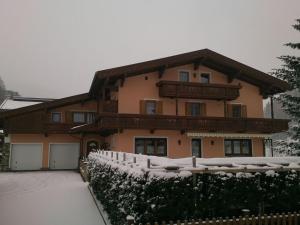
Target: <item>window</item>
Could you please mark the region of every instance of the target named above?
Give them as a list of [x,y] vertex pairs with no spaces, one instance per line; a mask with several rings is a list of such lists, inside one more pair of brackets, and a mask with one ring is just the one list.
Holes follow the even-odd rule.
[[55,123],[60,123],[61,121],[61,113],[59,112],[52,112],[51,115],[51,121]]
[[156,101],[146,101],[146,114],[156,114]]
[[138,154],[152,155],[163,156],[167,156],[167,139],[165,138],[136,138],[135,141],[135,153]]
[[189,72],[187,71],[180,71],[179,74],[179,81],[188,82],[189,82]]
[[92,112],[88,112],[87,114],[86,112],[86,123],[90,124],[95,122],[95,119],[96,113]]
[[232,117],[237,118],[241,118],[241,105],[232,105]]
[[153,115],[158,114],[163,114],[163,103],[162,101],[152,100],[140,100],[140,113],[143,114]]
[[187,102],[186,105],[186,115],[191,116],[205,116],[206,114],[206,107],[205,103],[199,103]]
[[74,112],[73,115],[73,122],[76,123],[85,123],[85,113],[83,112]]
[[224,144],[225,156],[251,156],[252,154],[252,149],[251,140],[249,139],[225,139]]
[[96,113],[94,112],[73,112],[73,122],[76,123],[88,123],[88,124],[96,122],[95,121]]
[[238,104],[227,104],[225,113],[226,115],[226,117],[241,118],[246,118],[247,116],[247,107],[246,105]]
[[210,74],[208,73],[201,73],[200,75],[200,79],[201,83],[210,83]]

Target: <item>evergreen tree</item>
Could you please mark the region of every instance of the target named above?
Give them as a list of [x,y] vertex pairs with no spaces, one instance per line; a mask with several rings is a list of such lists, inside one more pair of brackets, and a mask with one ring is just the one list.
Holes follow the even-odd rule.
[[[300,155],[300,93],[300,57],[298,56],[283,55],[278,58],[284,63],[281,68],[274,70],[274,75],[288,82],[292,90],[284,93],[280,95],[277,99],[282,105],[285,112],[289,115],[292,120],[289,131],[289,137],[287,141],[287,148],[291,149],[292,155]],[[288,43],[284,45],[296,50],[300,50],[300,43]],[[300,19],[296,19],[296,24],[292,26],[298,31],[300,31]]]
[[2,103],[5,98],[6,90],[4,82],[0,76],[0,103]]

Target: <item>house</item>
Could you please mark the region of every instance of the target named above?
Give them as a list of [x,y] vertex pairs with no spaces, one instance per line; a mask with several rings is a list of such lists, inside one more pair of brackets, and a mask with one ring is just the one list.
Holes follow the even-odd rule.
[[191,156],[204,157],[251,156],[264,156],[264,142],[273,133],[284,131],[288,129],[288,120],[278,119],[266,119],[263,115],[263,99],[289,89],[287,83],[208,49],[201,50],[140,63],[100,71],[96,72],[89,92],[87,93],[21,108],[2,113],[3,128],[11,147],[10,166],[11,170],[58,169],[75,169],[78,165],[78,158],[86,156],[91,150],[103,147],[118,151],[164,156],[174,158]]

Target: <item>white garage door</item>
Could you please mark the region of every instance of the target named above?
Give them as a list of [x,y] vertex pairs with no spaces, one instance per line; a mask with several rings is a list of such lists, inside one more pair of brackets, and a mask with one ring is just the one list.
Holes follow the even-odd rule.
[[50,169],[77,169],[78,167],[80,145],[77,143],[69,143],[67,144],[50,144],[50,156],[49,165]]
[[43,150],[42,144],[35,144],[29,143],[31,144],[11,144],[11,155],[10,166],[12,170],[40,170],[42,167],[42,148]]

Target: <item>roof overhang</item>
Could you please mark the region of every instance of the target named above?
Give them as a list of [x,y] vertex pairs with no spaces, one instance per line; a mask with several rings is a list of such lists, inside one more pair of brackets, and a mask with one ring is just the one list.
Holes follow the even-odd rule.
[[114,83],[119,80],[123,80],[127,77],[140,75],[151,72],[157,71],[159,75],[166,69],[182,65],[191,64],[196,68],[200,65],[203,65],[215,70],[223,73],[228,76],[228,80],[237,79],[247,82],[259,87],[261,91],[261,93],[264,97],[286,91],[290,89],[288,83],[263,72],[260,71],[222,55],[208,49],[204,49],[196,51],[158,59],[139,63],[105,70],[96,72],[90,89],[89,94],[94,96],[99,93],[99,91],[104,84],[109,85]]

